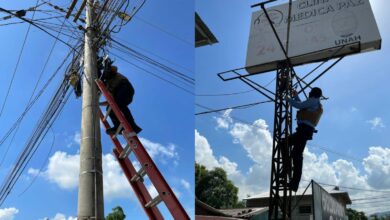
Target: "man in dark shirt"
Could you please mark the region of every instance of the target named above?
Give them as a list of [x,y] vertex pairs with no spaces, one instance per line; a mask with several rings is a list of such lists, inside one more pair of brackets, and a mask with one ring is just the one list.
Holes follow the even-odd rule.
[[[105,74],[104,80],[108,90],[109,90],[119,108],[123,114],[133,130],[137,134],[143,130],[136,124],[132,115],[128,107],[127,106],[132,102],[135,91],[132,85],[128,79],[124,76],[118,72],[118,68],[116,66],[112,66],[109,72]],[[113,127],[106,130],[106,134],[114,134],[118,128],[120,124],[119,120],[118,120],[113,111],[111,111],[109,115],[114,125]]]

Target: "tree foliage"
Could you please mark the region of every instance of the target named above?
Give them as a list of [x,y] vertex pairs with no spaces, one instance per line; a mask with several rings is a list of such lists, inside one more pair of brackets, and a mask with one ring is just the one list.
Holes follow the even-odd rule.
[[360,212],[356,210],[349,208],[347,210],[348,219],[351,220],[368,220],[368,218],[365,214],[364,212]]
[[108,214],[106,218],[106,220],[124,220],[126,216],[123,211],[123,210],[120,206],[116,206],[118,207],[113,208],[111,213]]
[[195,192],[197,198],[203,202],[213,207],[218,209],[223,208],[233,208],[242,205],[238,203],[238,188],[228,179],[225,171],[221,168],[216,168],[212,170],[208,171],[203,165],[195,164],[195,183],[196,187]]

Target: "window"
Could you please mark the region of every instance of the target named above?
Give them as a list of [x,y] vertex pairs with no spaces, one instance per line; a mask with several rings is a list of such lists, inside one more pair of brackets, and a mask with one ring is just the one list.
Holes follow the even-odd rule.
[[305,205],[307,206],[299,206],[299,213],[302,214],[310,214],[311,212],[311,206],[309,205]]

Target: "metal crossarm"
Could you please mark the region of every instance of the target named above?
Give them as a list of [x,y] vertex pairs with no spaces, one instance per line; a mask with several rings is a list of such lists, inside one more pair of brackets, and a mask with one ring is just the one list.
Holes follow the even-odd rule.
[[[118,134],[109,135],[115,146],[113,152],[131,186],[148,217],[152,219],[160,220],[164,219],[159,210],[157,205],[163,201],[174,219],[181,220],[189,220],[189,217],[172,190],[149,155],[120,110],[115,101],[101,80],[96,80],[99,89],[107,101],[109,108],[115,114],[123,128],[122,134],[127,144],[124,149],[118,139]],[[144,177],[147,176],[159,194],[154,198],[152,198],[144,184]],[[137,172],[128,156],[133,152],[141,166],[140,170]],[[107,118],[100,109],[100,118],[106,129],[110,128]]]

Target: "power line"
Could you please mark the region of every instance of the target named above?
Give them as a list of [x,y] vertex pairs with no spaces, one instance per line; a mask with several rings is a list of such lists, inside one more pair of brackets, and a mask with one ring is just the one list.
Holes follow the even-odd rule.
[[42,164],[39,170],[38,171],[38,172],[31,181],[29,185],[19,194],[19,196],[23,195],[26,191],[28,191],[35,181],[42,171],[44,167],[46,164],[46,163],[50,156],[54,146],[56,138],[55,135],[55,134],[52,130],[53,136],[52,142],[51,144],[48,152],[46,158]]
[[[44,32],[50,36],[54,38],[56,38],[56,36],[47,31],[43,28],[36,24],[32,21],[24,18],[22,17],[17,17],[20,19],[36,27]],[[66,45],[70,48],[77,52],[74,48],[63,40],[59,38],[57,39],[62,43]],[[15,16],[15,14],[11,12],[10,11],[0,7],[0,11],[2,11]]]
[[[62,16],[51,16],[53,17],[49,17],[37,19],[30,20],[33,22],[41,21],[45,20],[49,20],[55,18],[64,17]],[[24,21],[21,21],[17,22],[12,22],[8,23],[0,24],[0,26],[4,26],[16,24],[23,24],[26,22]]]
[[69,97],[70,93],[68,93],[69,87],[69,83],[67,80],[63,80],[56,92],[53,98],[46,111],[42,113],[41,117],[32,135],[26,144],[23,151],[19,156],[16,162],[16,164],[6,178],[3,183],[0,192],[0,205],[3,203],[10,193],[14,186],[17,181],[29,162],[34,154],[46,135],[51,126],[52,126]]
[[[13,84],[14,79],[16,75],[19,65],[24,49],[28,37],[30,32],[31,26],[31,22],[29,25],[23,41],[21,49],[19,53],[18,59],[14,69],[14,71],[12,75],[11,80],[8,87],[5,98],[1,107],[0,113],[0,117],[1,117],[4,109],[7,102],[10,91]],[[35,11],[34,11],[32,16],[32,20],[33,20],[35,15]],[[36,3],[36,7],[38,6],[39,0],[37,0]],[[0,9],[1,11],[1,7]]]
[[[195,96],[204,97],[213,97],[226,96],[230,96],[243,94],[251,92],[256,91],[255,89],[250,89],[252,90],[248,90],[239,92],[226,93],[208,94],[199,94]],[[269,86],[274,80],[275,82],[276,77],[273,78],[273,79],[264,86],[263,86],[264,88]]]
[[[166,71],[168,73],[167,76],[183,85],[188,87],[193,88],[194,84],[189,80],[175,74],[171,74],[170,70]],[[155,70],[160,72],[161,70],[159,67],[149,62],[142,59],[143,58],[135,57],[146,65],[150,67]],[[128,53],[121,48],[116,48],[118,47],[113,46],[113,50],[114,49],[118,51],[127,55],[129,55]],[[165,72],[164,68],[163,71]]]
[[[30,96],[26,106],[24,110],[25,112],[28,108],[28,107],[32,101],[32,100],[40,82],[41,82],[42,77],[50,60],[55,47],[58,41],[59,40],[55,39],[51,48],[48,56],[40,73],[36,82],[33,90],[31,95]],[[0,167],[4,161],[13,142],[17,134],[21,124],[22,120],[21,120],[16,122],[18,122],[18,124],[14,132],[14,134],[9,144],[8,145],[7,149],[0,163]],[[57,37],[60,35],[61,29],[57,36]],[[64,20],[62,24],[66,23],[65,22],[65,17]]]
[[186,44],[191,46],[194,47],[194,43],[192,43],[172,33],[168,31],[167,31],[163,28],[148,21],[138,16],[133,17],[140,21],[158,30],[159,30],[164,33],[180,41],[185,43]]
[[56,77],[60,70],[71,55],[71,53],[70,51],[58,68],[54,72],[34,98],[26,108],[24,112],[20,115],[16,121],[6,133],[0,140],[0,146],[7,140],[10,135],[16,128],[20,122],[33,106],[39,99],[45,91],[50,84],[54,79]]
[[390,202],[390,198],[388,197],[387,196],[386,200],[375,201],[361,202],[355,203],[352,205],[356,205],[369,204],[373,204],[384,203],[388,203]]
[[185,92],[189,93],[189,94],[193,95],[195,94],[191,91],[179,85],[175,84],[175,83],[164,78],[148,70],[125,59],[120,56],[117,55],[111,52],[114,56],[131,65],[153,76],[170,84],[180,89]]
[[270,101],[264,101],[258,102],[247,104],[235,106],[223,108],[221,109],[215,109],[203,112],[195,113],[195,115],[200,115],[212,113],[223,111],[231,109],[243,109],[252,107],[262,104],[272,102],[274,102],[269,100]]
[[131,45],[133,47],[137,48],[150,54],[165,61],[170,64],[183,69],[189,72],[193,73],[195,72],[191,69],[189,69],[189,68],[174,62],[155,53],[151,51],[141,47],[129,42],[124,39],[117,36],[115,38],[119,39],[121,41]]
[[352,160],[359,162],[363,162],[363,159],[354,157],[353,156],[349,156],[345,154],[335,151],[325,147],[319,145],[314,143],[310,142],[308,145],[312,147],[314,147],[330,153],[340,156],[340,157]]
[[110,38],[113,42],[124,48],[128,50],[130,54],[138,59],[145,61],[162,69],[165,71],[166,71],[192,84],[195,84],[195,80],[194,78],[183,73],[179,71],[161,63],[127,46],[122,43],[111,38]]
[[252,89],[250,90],[242,91],[238,92],[226,93],[208,94],[198,94],[195,96],[206,97],[213,97],[226,96],[230,96],[244,94],[249,93],[254,91],[256,90]]
[[[237,118],[239,117],[231,116],[232,115],[228,116],[233,119],[235,119],[235,120],[247,125],[253,127],[251,126],[256,127],[256,125],[250,122],[243,119]],[[212,111],[214,111],[214,109],[208,107],[201,104],[195,103],[196,106]],[[212,113],[217,114],[224,115],[223,113],[219,112],[214,112]]]
[[[317,182],[318,184],[326,186],[330,186],[342,188],[353,190],[360,191],[375,192],[386,193],[390,193],[390,191],[383,190],[367,189],[363,188],[359,188],[348,186],[344,186],[332,184],[326,183]],[[310,182],[310,181],[302,179],[302,181]]]
[[374,196],[376,197],[368,197],[353,199],[350,200],[353,201],[357,201],[372,200],[384,198],[389,198],[389,196],[382,196],[384,197],[378,196]]

